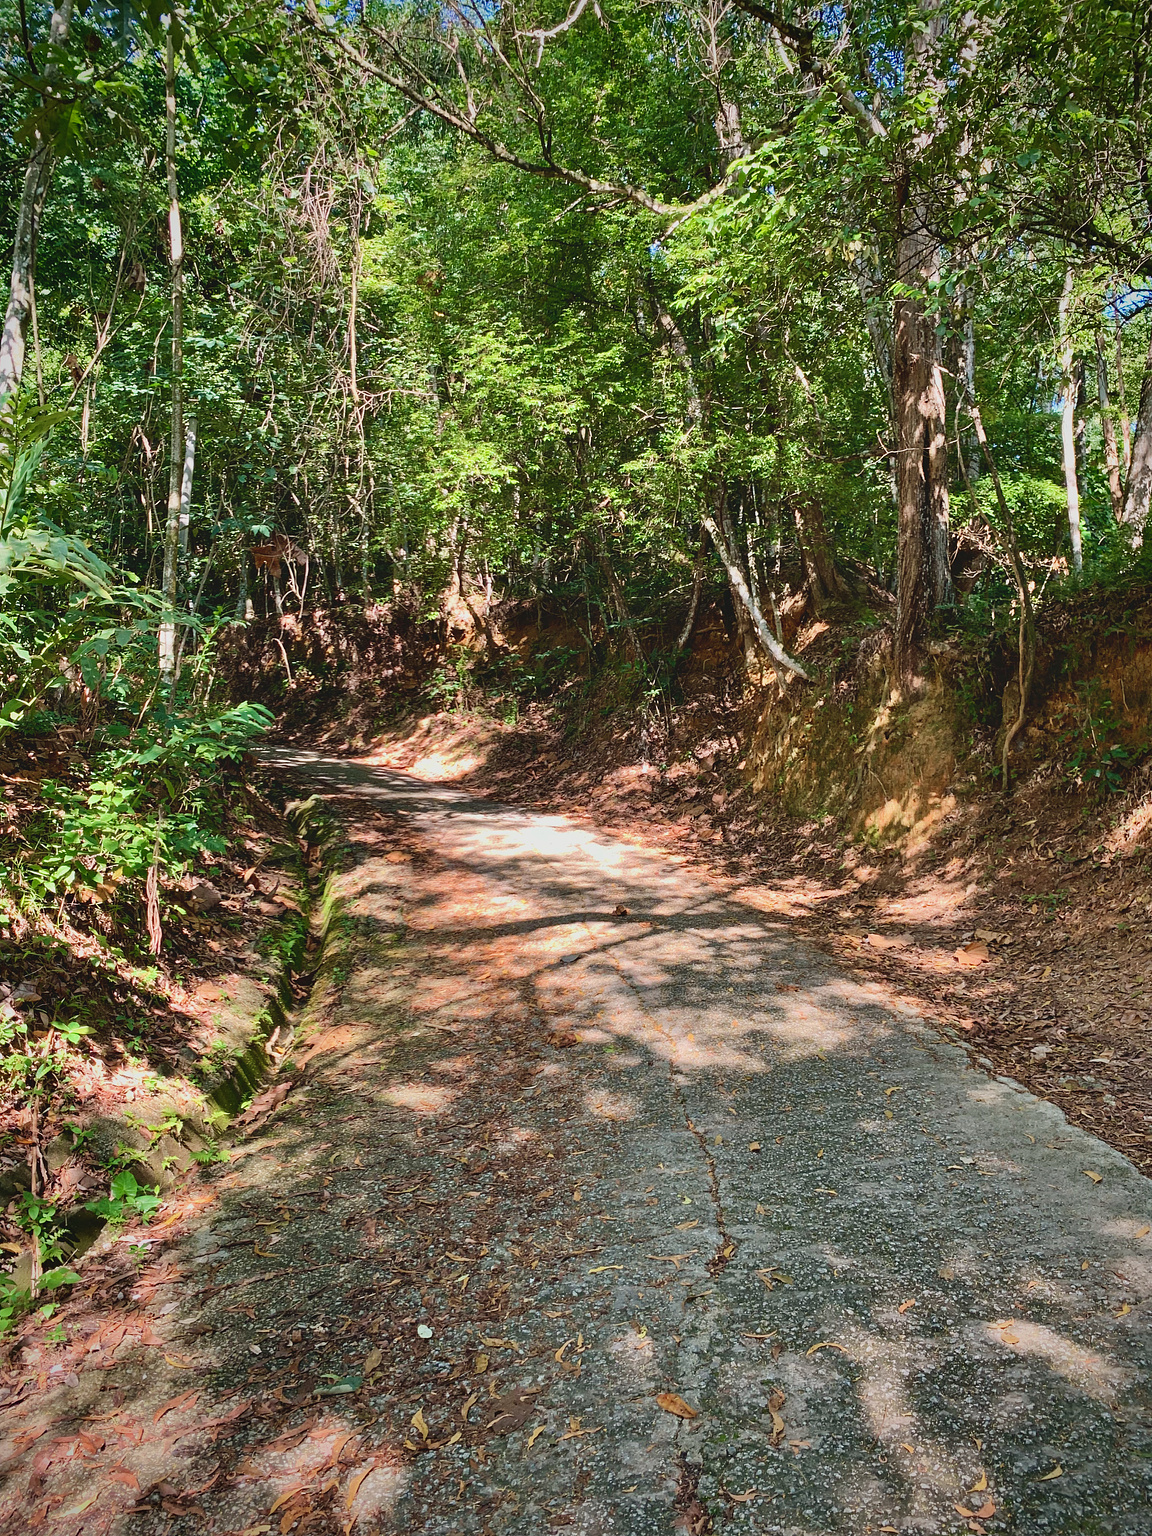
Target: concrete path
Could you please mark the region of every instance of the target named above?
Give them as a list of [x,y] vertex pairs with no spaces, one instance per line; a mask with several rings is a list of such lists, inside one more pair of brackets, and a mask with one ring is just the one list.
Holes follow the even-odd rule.
[[[182,1237],[177,1262],[212,1281],[167,1321],[206,1330],[192,1348],[204,1389],[182,1442],[188,1473],[217,1479],[195,1499],[213,1531],[361,1531],[441,1533],[759,1533],[763,1536],[978,1531],[1131,1536],[1152,1531],[1151,1184],[1108,1147],[1068,1126],[1055,1109],[971,1067],[962,1049],[790,936],[787,926],[661,854],[616,843],[560,818],[518,811],[383,770],[284,752],[274,760],[304,790],[332,796],[348,827],[355,858],[340,880],[353,932],[334,1009],[295,1050],[306,1076],[222,1182],[218,1202]],[[162,1367],[129,1383],[142,1423],[190,1378]],[[154,1503],[111,1528],[159,1532],[183,1517]],[[161,1474],[144,1438],[137,1481]],[[254,1402],[207,1439],[196,1427]]]

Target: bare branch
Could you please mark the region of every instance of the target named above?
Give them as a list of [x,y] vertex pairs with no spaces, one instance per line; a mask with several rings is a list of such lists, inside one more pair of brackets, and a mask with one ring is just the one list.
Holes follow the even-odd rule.
[[563,34],[572,28],[590,4],[597,19],[604,25],[604,18],[597,0],[577,0],[563,21],[548,29],[531,29],[523,35],[535,39],[538,45],[537,49],[536,66],[540,65],[546,43]]
[[812,29],[789,24],[776,12],[752,0],[731,0],[735,7],[771,27],[783,41],[795,49],[800,72],[809,75],[817,84],[834,95],[846,112],[869,137],[884,139],[888,137],[887,130],[880,118],[854,94],[847,80],[827,62],[818,58],[814,50],[814,35]]

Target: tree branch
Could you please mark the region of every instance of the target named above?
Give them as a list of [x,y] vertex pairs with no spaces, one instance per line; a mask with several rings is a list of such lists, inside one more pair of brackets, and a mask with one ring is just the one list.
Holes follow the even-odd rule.
[[498,161],[525,173],[579,187],[586,194],[620,198],[661,217],[672,217],[680,221],[712,204],[727,192],[735,170],[732,166],[722,180],[690,203],[670,203],[651,196],[642,188],[596,178],[576,169],[558,164],[549,157],[542,161],[528,160],[481,127],[474,103],[467,113],[435,97],[431,83],[386,37],[378,39],[393,57],[400,70],[409,71],[423,81],[423,87],[372,60],[346,38],[322,25],[314,0],[305,0],[305,13],[311,25],[356,66],[398,92],[417,109],[428,113],[472,140]]

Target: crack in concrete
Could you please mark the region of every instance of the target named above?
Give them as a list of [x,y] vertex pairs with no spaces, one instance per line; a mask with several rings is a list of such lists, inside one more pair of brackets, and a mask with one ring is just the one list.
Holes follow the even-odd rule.
[[713,1277],[719,1276],[726,1268],[737,1251],[737,1245],[727,1230],[715,1161],[704,1134],[690,1117],[682,1088],[672,1070],[671,1076],[674,1090],[684,1116],[685,1126],[697,1141],[708,1175],[710,1196],[712,1201],[718,1233],[718,1241],[712,1258],[707,1261],[706,1267]]

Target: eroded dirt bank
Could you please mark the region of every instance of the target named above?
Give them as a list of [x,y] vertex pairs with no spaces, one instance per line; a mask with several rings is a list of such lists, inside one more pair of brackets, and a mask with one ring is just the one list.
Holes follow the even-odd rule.
[[1045,1104],[981,1072],[884,985],[844,973],[746,885],[546,814],[512,810],[378,769],[285,757],[279,769],[334,797],[353,851],[340,881],[346,917],[295,1055],[300,1075],[239,1158],[168,1215],[145,1255],[131,1233],[60,1319],[66,1342],[43,1350],[4,1414],[7,1528],[94,1531],[674,1532],[991,1532],[1148,1531],[1152,1184]]

